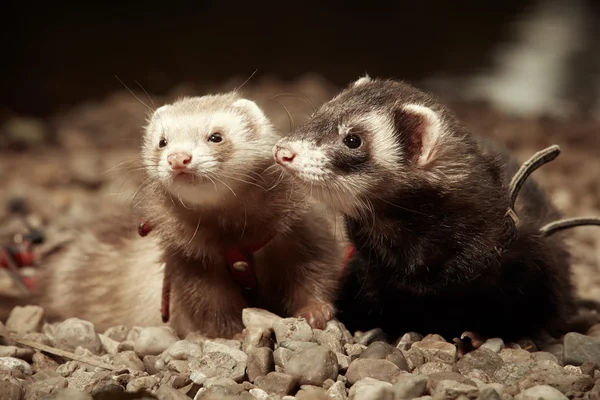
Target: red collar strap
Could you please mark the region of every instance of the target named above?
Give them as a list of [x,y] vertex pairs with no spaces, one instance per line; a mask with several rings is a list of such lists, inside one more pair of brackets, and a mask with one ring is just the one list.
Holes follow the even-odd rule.
[[[250,306],[255,300],[255,291],[257,283],[254,266],[254,254],[268,244],[274,236],[274,234],[262,242],[246,246],[233,246],[226,249],[225,255],[228,268],[234,280],[241,288],[246,301]],[[161,307],[161,312],[162,320],[166,323],[169,319],[170,285],[170,280],[165,270],[163,281]],[[151,226],[148,222],[144,222],[139,225],[138,230],[139,235],[143,237],[147,236],[152,230]]]
[[[254,269],[254,254],[268,244],[274,236],[274,234],[264,241],[250,246],[233,246],[226,249],[225,255],[228,268],[235,282],[241,287],[244,297],[249,306],[256,301],[256,291],[257,281]],[[170,280],[165,270],[163,281],[161,303],[161,315],[164,323],[168,322],[169,318],[170,288]],[[345,258],[338,279],[342,279],[346,271],[348,264],[356,252],[355,248],[351,243],[347,249]],[[152,228],[148,222],[142,222],[137,229],[140,236],[145,237],[151,232]]]

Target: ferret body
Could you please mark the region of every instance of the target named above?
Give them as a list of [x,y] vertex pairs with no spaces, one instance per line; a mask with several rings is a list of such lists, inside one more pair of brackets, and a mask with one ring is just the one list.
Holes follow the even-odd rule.
[[515,208],[519,220],[517,240],[500,256],[497,250],[507,242],[506,214],[509,206],[508,184],[520,165],[503,149],[489,141],[475,137],[435,98],[403,82],[363,77],[315,112],[306,124],[279,141],[273,150],[275,160],[291,175],[311,188],[311,193],[320,201],[344,213],[349,236],[357,251],[357,256],[349,266],[338,302],[339,318],[351,331],[381,327],[392,339],[408,331],[440,334],[450,340],[468,330],[487,336],[497,336],[513,341],[525,335],[535,336],[542,331],[559,332],[563,322],[575,311],[569,267],[569,256],[559,234],[543,238],[538,230],[546,223],[557,219],[559,214],[530,176],[521,190]]
[[[191,331],[198,331],[209,337],[232,337],[243,330],[241,310],[249,306],[260,307],[281,315],[305,317],[312,326],[321,327],[332,317],[338,275],[344,259],[345,244],[342,232],[336,228],[333,214],[295,194],[288,179],[272,169],[271,148],[280,137],[256,103],[232,93],[180,99],[179,101],[159,108],[152,114],[145,129],[142,152],[147,178],[139,198],[139,209],[118,211],[113,217],[101,217],[96,225],[86,228],[60,251],[45,260],[38,301],[54,319],[77,317],[93,322],[99,330],[119,324],[130,326],[162,325],[160,312],[163,271],[171,284],[169,324],[182,336]],[[257,282],[255,303],[251,305],[227,267],[226,250],[232,246],[253,246],[263,243],[254,254],[254,273]],[[153,229],[147,237],[140,237],[136,230],[139,222],[148,220]]]

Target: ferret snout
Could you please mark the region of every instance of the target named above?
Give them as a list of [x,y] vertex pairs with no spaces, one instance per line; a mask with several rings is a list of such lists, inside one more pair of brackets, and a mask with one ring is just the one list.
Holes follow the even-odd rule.
[[170,167],[175,170],[178,169],[183,169],[187,168],[187,165],[191,162],[192,158],[191,154],[187,153],[173,153],[167,156],[167,160]]
[[273,149],[273,154],[275,161],[279,164],[283,165],[287,163],[291,163],[294,159],[296,157],[296,153],[289,149],[280,145],[275,145]]

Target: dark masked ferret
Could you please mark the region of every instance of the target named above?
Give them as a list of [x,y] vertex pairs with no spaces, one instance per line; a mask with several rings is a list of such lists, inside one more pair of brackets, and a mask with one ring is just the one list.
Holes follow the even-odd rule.
[[403,82],[365,78],[358,80],[320,108],[304,126],[298,128],[274,147],[274,158],[287,171],[308,186],[317,199],[343,212],[350,237],[358,253],[347,273],[338,304],[339,318],[350,330],[380,327],[393,338],[407,331],[442,334],[450,339],[469,329],[484,335],[514,339],[522,335],[533,335],[544,328],[550,331],[574,311],[567,251],[558,235],[542,238],[539,230],[542,225],[558,218],[558,213],[530,177],[520,193],[515,210],[520,220],[517,239],[500,258],[497,251],[506,241],[505,215],[509,206],[508,183],[520,166],[505,151],[470,134],[454,115],[435,98]]
[[[138,236],[129,214],[125,212],[115,219],[102,219],[93,227],[84,231],[61,252],[46,260],[39,302],[56,318],[78,317],[93,322],[99,330],[115,325],[160,325],[161,290],[163,266],[171,283],[170,306],[170,323],[181,336],[190,331],[199,331],[208,336],[229,337],[243,330],[241,309],[248,306],[264,308],[280,315],[305,317],[313,327],[321,327],[333,316],[338,274],[344,257],[345,245],[331,213],[295,195],[288,180],[270,166],[274,165],[271,149],[280,136],[256,103],[232,93],[183,99],[157,109],[149,119],[143,140],[142,155],[147,177],[139,201],[140,218],[146,218],[153,229],[147,237]],[[256,290],[248,293],[233,278],[226,255],[234,257],[237,247],[254,255]]]

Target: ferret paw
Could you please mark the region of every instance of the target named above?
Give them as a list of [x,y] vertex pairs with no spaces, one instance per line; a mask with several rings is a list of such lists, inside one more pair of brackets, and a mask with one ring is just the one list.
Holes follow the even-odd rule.
[[300,318],[304,318],[313,329],[322,329],[326,326],[327,322],[331,320],[334,316],[334,309],[332,305],[327,303],[320,302],[318,303],[313,303],[306,306],[301,309],[296,313],[295,317]]

